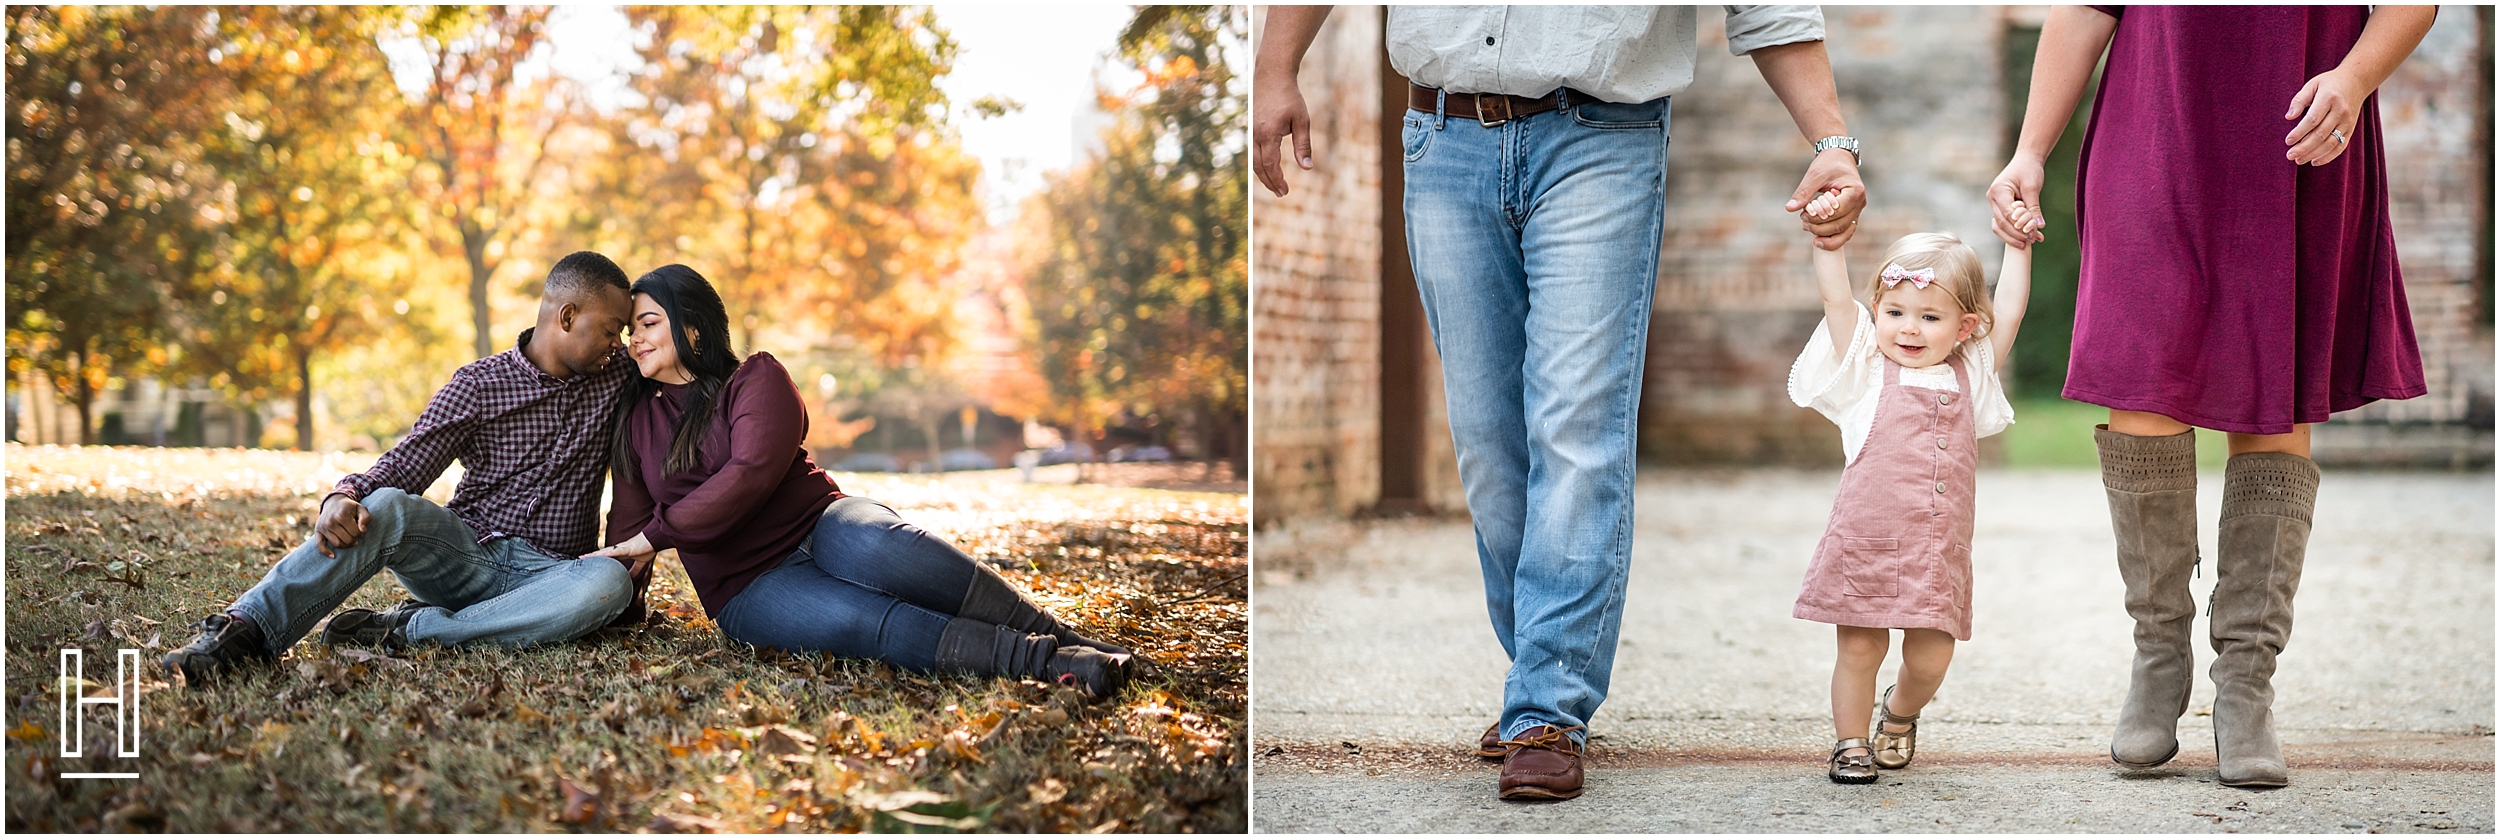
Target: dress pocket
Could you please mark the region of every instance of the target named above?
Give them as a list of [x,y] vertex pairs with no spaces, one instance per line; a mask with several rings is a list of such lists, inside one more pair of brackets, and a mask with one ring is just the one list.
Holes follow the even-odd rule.
[[1865,538],[1841,536],[1840,567],[1844,595],[1867,597],[1898,597],[1900,586],[1899,540],[1894,538]]

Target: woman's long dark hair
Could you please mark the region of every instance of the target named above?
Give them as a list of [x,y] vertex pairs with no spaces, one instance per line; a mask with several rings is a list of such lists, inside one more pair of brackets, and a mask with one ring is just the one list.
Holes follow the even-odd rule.
[[[701,462],[700,444],[716,415],[716,396],[741,363],[730,349],[728,318],[721,297],[702,275],[682,264],[670,264],[650,271],[632,283],[632,293],[649,295],[667,316],[680,365],[692,376],[683,409],[670,446],[663,475],[692,470]],[[611,468],[621,475],[640,480],[638,457],[626,434],[631,411],[659,390],[660,381],[637,376],[627,382],[616,412]]]

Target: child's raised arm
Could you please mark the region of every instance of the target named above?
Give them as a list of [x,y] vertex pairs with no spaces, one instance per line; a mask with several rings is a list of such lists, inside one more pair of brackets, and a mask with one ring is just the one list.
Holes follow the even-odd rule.
[[[1835,358],[1845,355],[1852,341],[1857,320],[1857,311],[1843,254],[1838,250],[1827,250],[1817,244],[1812,253],[1812,262],[1818,289],[1826,315],[1825,322]],[[1836,210],[1838,196],[1827,193],[1816,198],[1800,213],[1808,219],[1818,219]]]
[[[1988,337],[1997,367],[2001,371],[2009,367],[2008,357],[2027,307],[2030,292],[2032,256],[2026,248],[2008,244],[2005,248],[1998,286],[1991,296],[1994,307],[1992,330]],[[2015,213],[2022,218],[2016,223],[2026,231],[2037,229],[2045,223],[2017,201]]]

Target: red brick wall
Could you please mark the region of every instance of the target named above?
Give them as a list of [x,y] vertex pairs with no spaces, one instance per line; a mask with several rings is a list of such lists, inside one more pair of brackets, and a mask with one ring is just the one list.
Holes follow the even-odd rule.
[[[1303,62],[1300,86],[1313,118],[1315,170],[1285,165],[1292,193],[1280,198],[1257,186],[1252,187],[1254,513],[1261,522],[1312,514],[1347,515],[1376,501],[1379,487],[1379,246],[1381,156],[1378,151],[1381,9],[1349,5],[1333,12]],[[1264,33],[1266,8],[1253,9],[1253,39]]]

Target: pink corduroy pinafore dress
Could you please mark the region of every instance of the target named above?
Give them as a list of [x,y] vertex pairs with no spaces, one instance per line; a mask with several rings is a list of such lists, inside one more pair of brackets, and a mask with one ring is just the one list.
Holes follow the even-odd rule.
[[1974,523],[1976,434],[1968,369],[1958,352],[1948,359],[1961,392],[1957,393],[1899,384],[1899,365],[1883,357],[1884,382],[1872,428],[1856,460],[1845,469],[1827,528],[1808,568],[1792,616],[1802,619],[1856,627],[1941,630],[1964,642],[1971,636],[1970,545]]

